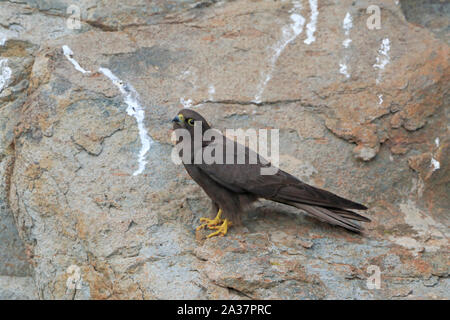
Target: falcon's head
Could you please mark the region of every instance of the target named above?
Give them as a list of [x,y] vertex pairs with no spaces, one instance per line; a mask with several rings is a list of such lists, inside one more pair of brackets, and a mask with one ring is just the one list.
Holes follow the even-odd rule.
[[176,116],[172,119],[173,125],[174,130],[182,128],[187,129],[193,136],[194,132],[194,126],[201,124],[202,128],[202,133],[211,128],[210,127],[207,121],[198,113],[190,109],[181,109]]

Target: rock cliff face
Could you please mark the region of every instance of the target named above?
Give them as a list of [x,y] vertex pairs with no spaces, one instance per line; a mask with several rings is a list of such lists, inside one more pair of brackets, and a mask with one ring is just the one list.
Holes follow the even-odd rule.
[[[450,202],[449,195],[449,4],[439,1],[423,5],[421,1],[249,1],[188,0],[184,1],[79,1],[77,6],[66,0],[30,1],[0,1],[0,298],[83,299],[216,299],[257,298],[261,299],[450,298],[448,239]],[[171,159],[170,120],[183,105],[197,108],[216,128],[280,128],[280,167],[311,184],[368,205],[371,220],[364,235],[351,234],[309,218],[285,206],[262,202],[244,218],[244,227],[232,229],[226,237],[205,240],[206,233],[194,233],[200,217],[210,214],[207,196]]]

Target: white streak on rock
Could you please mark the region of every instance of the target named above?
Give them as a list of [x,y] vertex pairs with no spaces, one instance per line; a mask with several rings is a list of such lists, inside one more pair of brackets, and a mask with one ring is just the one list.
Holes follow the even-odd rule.
[[379,104],[380,106],[383,102],[383,95],[381,94],[378,95],[379,100]]
[[343,21],[343,28],[345,31],[345,35],[347,35],[348,36],[350,31],[353,26],[353,22],[351,14],[348,12],[347,12],[345,17]]
[[12,74],[12,70],[7,66],[7,63],[8,59],[4,58],[5,59],[0,59],[0,93],[2,92],[4,88],[8,85],[10,78]]
[[381,71],[385,69],[386,65],[390,63],[390,58],[389,54],[390,48],[390,41],[388,38],[384,38],[386,39],[383,39],[379,50],[378,51],[378,55],[376,58],[376,63],[372,66],[376,69],[380,69],[379,75],[376,81],[378,85],[381,80]]
[[438,161],[433,157],[431,160],[431,164],[429,165],[433,168],[432,169],[433,172],[439,169],[440,169],[440,162]]
[[[345,17],[344,18],[342,26],[344,30],[344,34],[348,37],[344,40],[343,39],[342,45],[347,49],[352,41],[349,36],[351,28],[353,27],[352,19],[351,14],[347,12]],[[347,65],[348,57],[349,56],[345,55],[344,60],[344,61],[339,64],[340,68],[340,73],[346,76],[346,78],[350,78],[350,74],[349,74]]]
[[348,39],[345,39],[342,43],[345,48],[348,48],[349,46],[352,41],[350,38],[346,38]]
[[[432,157],[430,165],[431,168],[432,166],[432,172],[436,171],[436,170],[440,169],[440,162],[433,157]],[[439,148],[440,144],[440,140],[439,137],[436,137],[434,142],[437,148]]]
[[74,59],[73,58],[73,53],[71,49],[66,45],[64,45],[62,46],[63,52],[64,54],[69,61],[74,65],[75,69],[83,73],[83,74],[88,73],[90,73],[90,71],[87,71],[80,66],[78,62]]
[[315,39],[314,33],[316,30],[317,20],[319,12],[318,9],[318,5],[317,0],[309,0],[309,4],[311,11],[310,22],[307,24],[306,29],[307,39],[304,40],[304,43],[309,45],[310,44],[315,41],[316,37]]
[[181,99],[180,97],[180,102],[183,106],[185,108],[192,108],[193,104],[193,103],[192,99],[185,99],[183,96]]
[[7,40],[7,38],[6,37],[2,37],[1,39],[0,37],[0,46],[4,46]]
[[341,63],[339,64],[340,66],[340,73],[346,76],[346,78],[350,78],[350,74],[348,73],[347,66],[346,64]]
[[214,97],[215,91],[215,87],[212,85],[210,85],[208,89],[209,96],[209,100],[212,101]]
[[118,87],[124,98],[124,102],[128,105],[127,110],[128,115],[133,116],[136,120],[138,127],[139,134],[141,143],[141,148],[139,154],[138,163],[139,161],[139,168],[132,174],[135,176],[143,172],[147,163],[145,157],[151,146],[154,142],[152,138],[148,134],[143,122],[144,122],[145,114],[143,107],[139,103],[139,98],[138,94],[134,88],[129,84],[125,83],[113,74],[109,69],[105,68],[99,68],[99,72],[103,73],[107,77],[111,80],[114,85]]
[[343,21],[343,27],[345,34],[348,37],[342,43],[345,48],[349,48],[348,47],[352,41],[349,37],[350,31],[353,26],[351,14],[347,12],[347,13]]
[[267,84],[271,78],[276,63],[279,57],[288,44],[293,41],[296,37],[302,33],[305,22],[304,17],[299,14],[301,9],[301,5],[299,1],[294,1],[293,7],[289,12],[293,12],[290,16],[292,23],[283,27],[282,30],[282,37],[273,48],[274,52],[271,58],[270,62],[269,71],[265,75],[264,79],[260,85],[257,94],[255,95],[254,102],[258,103],[261,102],[261,98]]
[[376,59],[376,63],[372,66],[375,68],[382,69],[386,68],[385,67],[390,61],[389,53],[390,49],[390,40],[387,38],[382,40],[382,43],[379,50],[378,51],[379,55]]

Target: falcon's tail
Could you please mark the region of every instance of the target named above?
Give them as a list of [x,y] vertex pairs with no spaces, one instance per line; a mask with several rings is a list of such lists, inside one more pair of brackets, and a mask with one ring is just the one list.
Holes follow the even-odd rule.
[[310,215],[311,215],[322,221],[327,222],[331,224],[340,226],[348,230],[355,232],[361,232],[363,228],[353,221],[356,220],[366,222],[370,222],[371,220],[363,216],[351,211],[343,209],[333,208],[328,208],[316,206],[293,202],[286,202],[290,205],[305,211]]

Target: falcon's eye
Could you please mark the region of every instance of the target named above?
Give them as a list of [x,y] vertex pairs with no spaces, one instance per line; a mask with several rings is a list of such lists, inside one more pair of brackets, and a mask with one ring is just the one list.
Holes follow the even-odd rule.
[[187,120],[187,122],[190,126],[194,126],[194,119],[191,118]]

